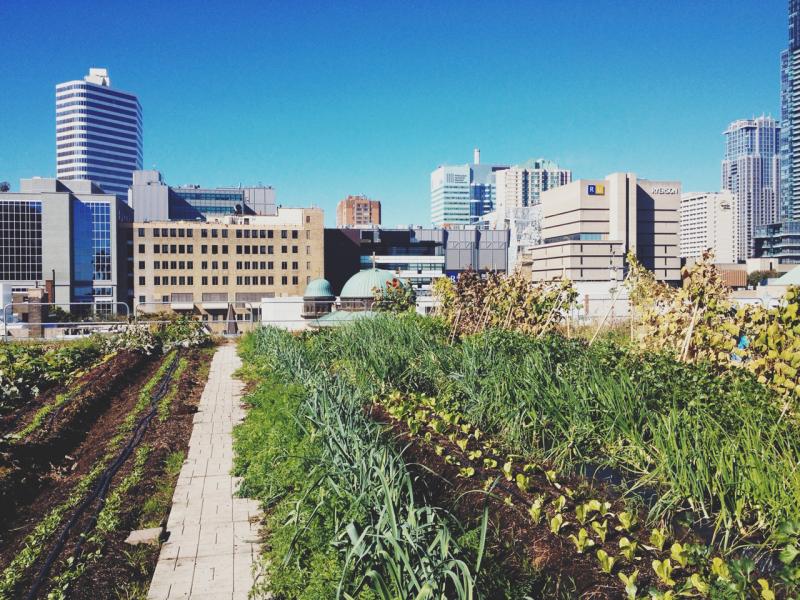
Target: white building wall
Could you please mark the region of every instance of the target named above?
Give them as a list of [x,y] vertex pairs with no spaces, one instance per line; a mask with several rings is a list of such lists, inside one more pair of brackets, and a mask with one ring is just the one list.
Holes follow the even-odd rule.
[[734,195],[729,191],[721,192],[692,192],[683,194],[681,199],[680,220],[680,255],[684,258],[700,257],[707,248],[713,250],[716,263],[734,263],[746,258],[739,253],[738,232],[737,224],[739,216]]

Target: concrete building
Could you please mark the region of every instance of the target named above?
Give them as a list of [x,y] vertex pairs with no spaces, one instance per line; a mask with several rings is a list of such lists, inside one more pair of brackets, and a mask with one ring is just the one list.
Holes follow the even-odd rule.
[[737,255],[741,258],[755,257],[754,231],[760,226],[778,222],[780,202],[780,126],[773,118],[763,116],[755,119],[734,121],[725,132],[725,155],[722,164],[722,189],[731,191],[736,199],[737,215]]
[[480,151],[475,148],[473,162],[462,165],[443,165],[432,171],[430,184],[431,196],[431,221],[434,227],[445,227],[475,225],[482,216],[494,209],[496,182],[495,176],[498,171],[506,170],[509,166],[495,165],[485,165],[480,163]]
[[53,291],[48,300],[68,309],[72,303],[93,303],[97,310],[115,311],[114,302],[131,302],[130,230],[125,227],[133,218],[131,209],[114,194],[105,193],[90,180],[21,179],[19,192],[0,193],[0,280],[14,291],[23,291],[29,288],[46,287]]
[[729,191],[721,192],[692,192],[682,194],[680,209],[680,257],[685,258],[698,258],[708,249],[713,250],[716,263],[735,263],[745,258],[738,255],[737,235],[738,231],[736,220],[738,214],[734,195]]
[[133,173],[133,182],[128,192],[128,203],[133,208],[136,222],[174,220],[201,220],[214,219],[237,214],[274,216],[277,214],[275,189],[268,186],[209,188],[203,188],[198,185],[172,187],[163,182],[160,172],[153,170],[140,170]]
[[336,216],[337,220],[337,227],[372,227],[381,225],[381,205],[380,201],[370,199],[365,196],[354,196],[350,195],[338,203]]
[[323,276],[324,247],[323,232],[323,210],[316,208],[280,208],[275,216],[256,216],[235,215],[207,221],[151,221],[134,223],[134,283],[137,309],[144,312],[173,311],[194,313],[209,321],[224,320],[234,313],[249,312],[244,303],[252,303],[255,307],[264,298],[301,296],[308,282]]
[[474,229],[432,229],[414,228],[396,229],[376,228],[359,230],[349,229],[325,229],[325,274],[335,293],[340,293],[345,282],[358,271],[376,268],[390,272],[408,282],[414,289],[418,299],[428,296],[433,282],[436,278],[446,276],[455,277],[461,272],[469,268],[484,271],[507,271],[509,236],[508,230],[485,231]]
[[534,280],[549,280],[563,275],[577,282],[611,282],[624,279],[626,268],[625,255],[632,249],[643,265],[654,272],[657,279],[673,283],[680,282],[679,232],[680,182],[643,180],[631,173],[614,173],[601,180],[579,180],[542,193],[542,245],[532,247],[526,262]]
[[142,120],[141,107],[136,95],[111,88],[111,82],[106,69],[92,67],[84,80],[73,80],[56,85],[56,136],[57,178],[61,180],[90,180],[101,187],[103,191],[124,198],[131,183],[133,170],[142,169]]
[[496,197],[495,208],[499,219],[515,208],[531,207],[540,204],[541,192],[572,182],[572,171],[559,167],[555,162],[543,159],[535,159],[521,165],[513,166],[504,170],[497,171],[495,175],[496,183]]

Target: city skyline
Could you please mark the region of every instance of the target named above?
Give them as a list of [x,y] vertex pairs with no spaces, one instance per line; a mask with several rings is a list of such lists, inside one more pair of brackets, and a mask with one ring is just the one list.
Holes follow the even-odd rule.
[[[53,96],[56,83],[82,77],[89,67],[107,67],[118,88],[138,94],[145,117],[144,168],[157,167],[171,183],[197,183],[205,187],[264,184],[276,187],[278,203],[286,206],[315,204],[325,209],[327,225],[334,223],[336,202],[349,193],[382,198],[385,224],[429,223],[429,173],[439,165],[469,163],[473,146],[482,148],[484,163],[517,164],[542,155],[573,171],[575,179],[626,169],[653,179],[680,179],[686,191],[718,190],[722,133],[730,121],[765,114],[779,117],[780,53],[786,46],[785,1],[767,3],[741,2],[701,7],[684,1],[668,7],[655,3],[574,3],[577,8],[548,18],[548,28],[531,36],[537,10],[526,5],[500,4],[492,10],[490,30],[478,36],[487,20],[460,19],[445,32],[439,25],[461,5],[445,4],[435,7],[318,7],[304,13],[282,6],[243,5],[236,14],[214,9],[203,15],[187,13],[185,5],[142,8],[49,5],[44,16],[38,4],[15,8],[2,74],[6,88],[14,91],[0,98],[0,114],[20,117],[6,120],[0,147],[0,177],[16,188],[19,178],[55,175]],[[64,47],[61,35],[42,36],[41,31],[68,32],[80,21],[89,30],[103,23],[103,34]],[[126,20],[148,20],[150,33],[119,48]],[[265,18],[276,27],[255,43],[252,35]],[[513,73],[523,64],[536,67],[539,78],[520,78]],[[480,84],[466,95],[457,91],[477,71]],[[213,44],[194,34],[204,28],[215,32]],[[619,21],[627,24],[625,40],[617,38]],[[740,77],[731,84],[724,74],[735,68]],[[508,29],[505,37],[493,36],[502,26]],[[737,44],[718,44],[719,39],[737,39]]]

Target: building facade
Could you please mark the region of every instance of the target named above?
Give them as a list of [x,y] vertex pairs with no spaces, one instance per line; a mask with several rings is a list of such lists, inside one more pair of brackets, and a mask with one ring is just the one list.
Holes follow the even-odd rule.
[[21,179],[19,192],[0,193],[0,281],[18,291],[36,287],[51,287],[54,296],[49,301],[67,308],[78,303],[93,303],[95,310],[116,311],[115,302],[130,304],[132,291],[130,244],[130,230],[125,226],[134,220],[130,208],[115,195],[106,193],[89,180]]
[[56,136],[57,178],[61,180],[91,180],[101,187],[104,192],[124,198],[132,181],[132,172],[142,168],[142,115],[140,103],[135,95],[111,88],[111,82],[106,69],[92,68],[84,79],[65,82],[56,85]]
[[430,183],[431,199],[431,221],[434,227],[468,226],[477,224],[482,216],[494,210],[496,183],[496,173],[508,168],[508,166],[496,165],[485,165],[480,163],[480,152],[477,148],[474,153],[474,162],[463,165],[441,165],[431,173]]
[[692,192],[682,194],[680,208],[680,257],[685,258],[697,258],[710,248],[714,253],[716,263],[736,263],[746,258],[738,255],[738,229],[736,221],[738,214],[734,195],[728,191],[721,192]]
[[203,221],[138,221],[131,226],[134,231],[133,241],[134,283],[137,310],[144,312],[157,312],[168,310],[198,314],[206,321],[224,320],[233,311],[241,310],[247,303],[257,304],[264,298],[301,296],[308,282],[323,276],[324,261],[323,210],[316,208],[280,208],[275,216],[250,216],[238,215]]
[[513,209],[534,206],[540,203],[541,192],[572,182],[572,174],[570,170],[559,167],[555,162],[543,159],[535,159],[525,164],[515,166],[496,172],[496,196],[495,209],[500,215]]
[[380,201],[370,199],[365,196],[353,196],[351,195],[337,203],[336,222],[338,227],[373,227],[381,225],[381,205]]
[[133,173],[133,182],[128,192],[128,203],[134,210],[136,222],[174,220],[199,220],[216,219],[233,215],[256,215],[277,216],[276,197],[275,190],[268,186],[225,188],[203,188],[197,185],[172,187],[164,183],[160,172],[153,170],[141,170]]
[[788,0],[788,48],[781,53],[781,123],[780,146],[781,174],[781,216],[781,221],[800,220],[800,115],[795,114],[800,108],[800,0]]
[[542,244],[531,248],[526,260],[534,280],[548,280],[564,276],[578,282],[599,282],[622,281],[627,271],[626,255],[631,249],[643,265],[654,272],[657,279],[672,283],[680,282],[679,229],[679,216],[681,185],[678,181],[654,181],[639,179],[633,173],[614,173],[601,180],[580,180],[542,193]]
[[470,268],[483,271],[506,271],[508,262],[509,231],[505,230],[485,231],[475,229],[376,228],[372,229],[325,229],[325,274],[335,293],[340,293],[345,282],[357,272],[374,267],[392,272],[410,283],[418,296],[429,296],[433,280],[443,276],[456,277],[459,273]]
[[760,226],[778,222],[780,209],[780,126],[773,118],[763,116],[755,119],[734,121],[725,132],[725,156],[722,162],[722,189],[731,191],[736,199],[737,215],[737,255],[741,258],[755,257],[754,231]]

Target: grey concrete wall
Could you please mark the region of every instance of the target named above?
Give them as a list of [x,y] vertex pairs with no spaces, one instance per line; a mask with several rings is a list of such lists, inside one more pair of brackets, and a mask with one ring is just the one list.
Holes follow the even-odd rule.
[[56,193],[45,193],[41,195],[42,205],[42,275],[44,280],[51,279],[55,273],[55,302],[61,304],[69,304],[71,298],[72,266],[72,248],[70,243],[72,226],[71,199],[70,194]]

